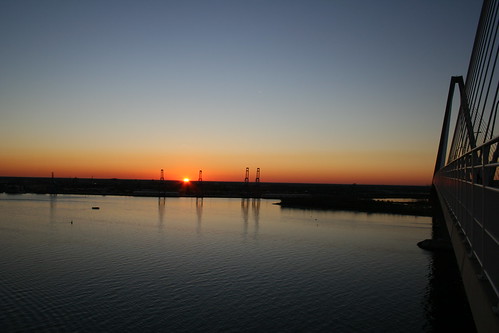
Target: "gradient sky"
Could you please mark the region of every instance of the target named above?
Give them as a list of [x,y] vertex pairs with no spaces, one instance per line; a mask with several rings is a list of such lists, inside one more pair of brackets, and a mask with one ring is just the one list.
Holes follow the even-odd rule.
[[297,182],[428,185],[431,181],[450,79],[452,75],[465,75],[482,4],[477,0],[362,1],[336,0],[154,1],[0,0],[0,176],[39,176],[74,177],[158,179],[163,168],[167,179],[197,178],[198,170],[203,169],[203,180],[243,181],[246,167],[250,167],[252,181],[259,166],[262,182]]

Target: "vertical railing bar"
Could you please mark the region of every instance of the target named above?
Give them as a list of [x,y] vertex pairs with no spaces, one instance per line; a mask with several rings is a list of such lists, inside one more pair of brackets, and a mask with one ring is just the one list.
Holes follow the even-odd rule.
[[470,202],[471,210],[471,214],[470,212],[469,216],[471,219],[471,239],[472,241],[470,242],[471,252],[473,253],[475,252],[475,248],[473,244],[474,242],[474,238],[475,234],[474,232],[475,228],[474,223],[475,225],[474,216],[474,195],[475,173],[474,167],[475,163],[475,157],[474,159],[475,154],[471,154],[469,159],[471,163],[471,192],[469,195],[471,198]]
[[[485,194],[486,196],[485,187],[488,184],[485,184],[485,166],[486,162],[488,163],[489,155],[489,149],[485,148],[491,146],[482,146],[482,155],[481,153],[482,159],[482,186],[481,193],[482,191],[481,210],[481,220],[482,218],[481,224],[482,228],[481,237],[481,250],[483,258],[483,262],[486,263],[486,255],[484,243],[485,243],[485,232],[486,228],[485,221],[486,223],[485,210]],[[482,270],[485,270],[484,266],[482,264]],[[487,162],[485,160],[485,156],[487,156]]]

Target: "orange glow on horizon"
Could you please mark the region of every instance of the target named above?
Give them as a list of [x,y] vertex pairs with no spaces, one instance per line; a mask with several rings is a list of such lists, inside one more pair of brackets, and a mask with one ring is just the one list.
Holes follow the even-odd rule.
[[56,178],[94,178],[143,179],[147,180],[160,179],[160,170],[164,169],[164,180],[184,180],[186,172],[195,173],[202,168],[204,181],[229,181],[244,182],[246,166],[250,168],[250,182],[255,181],[257,167],[261,169],[261,182],[295,183],[364,184],[395,185],[427,185],[431,184],[434,161],[433,153],[387,151],[377,152],[305,152],[270,154],[261,153],[235,154],[210,154],[205,153],[191,154],[169,154],[167,158],[143,152],[133,153],[98,151],[80,151],[76,152],[63,150],[51,151],[27,150],[7,150],[4,156],[6,163],[0,164],[0,177],[50,177],[53,171]]
[[[279,172],[275,170],[262,168],[261,183],[313,183],[336,184],[353,184],[392,185],[430,185],[432,179],[431,174],[431,170],[425,170],[428,172],[420,172],[423,170],[408,170],[405,172],[396,172],[393,170],[386,170],[382,171],[373,169],[362,173],[357,173],[358,170],[339,169],[333,170],[329,173],[325,173],[319,172],[312,174],[302,170],[289,170],[286,172]],[[76,170],[65,170],[46,168],[41,168],[36,170],[22,169],[4,169],[0,170],[0,177],[50,177],[53,171],[56,178],[94,178],[109,179],[113,178],[124,179],[137,179],[150,180],[155,179],[159,180],[159,172],[148,170],[123,170],[119,173],[112,169]],[[244,168],[239,172],[234,172],[231,170],[213,170],[210,174],[207,169],[203,181],[217,181],[240,182],[244,182]],[[182,173],[172,170],[165,177],[166,180],[180,180],[185,184],[190,183],[190,179],[178,176],[174,176]],[[250,174],[250,182],[254,182],[254,174]]]

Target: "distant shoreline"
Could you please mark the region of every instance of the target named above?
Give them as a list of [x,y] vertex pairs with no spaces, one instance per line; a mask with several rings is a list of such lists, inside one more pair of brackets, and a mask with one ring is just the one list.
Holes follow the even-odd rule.
[[108,179],[46,178],[0,177],[0,192],[15,194],[27,193],[46,194],[116,195],[121,196],[174,197],[209,197],[232,198],[259,198],[280,200],[279,205],[284,208],[339,210],[355,211],[373,213],[383,213],[422,216],[432,216],[432,210],[429,200],[430,186],[425,186],[332,184],[278,183],[269,183],[221,182],[207,181],[201,182],[193,181],[186,183],[179,181]]
[[403,202],[392,200],[381,201],[372,199],[333,198],[325,197],[310,197],[308,198],[283,198],[279,204],[283,208],[311,209],[351,211],[371,213],[384,213],[402,215],[427,216],[432,216],[432,207],[428,199],[421,199],[410,202]]

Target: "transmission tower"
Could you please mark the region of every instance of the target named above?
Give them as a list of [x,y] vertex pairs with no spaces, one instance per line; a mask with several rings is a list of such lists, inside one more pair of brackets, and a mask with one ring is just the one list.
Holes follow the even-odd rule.
[[198,182],[202,182],[202,170],[199,170]]
[[245,182],[247,185],[249,182],[249,168],[247,166],[246,170],[244,183]]
[[165,170],[161,169],[160,176],[160,181],[164,181],[164,171]]
[[260,168],[257,168],[255,182],[258,183],[260,182]]

